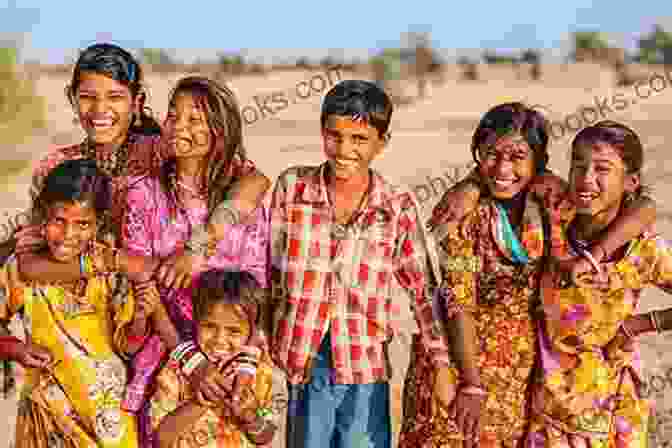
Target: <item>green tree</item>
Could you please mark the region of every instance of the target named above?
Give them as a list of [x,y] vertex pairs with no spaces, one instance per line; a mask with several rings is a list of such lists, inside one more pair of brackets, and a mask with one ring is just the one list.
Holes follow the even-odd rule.
[[659,25],[655,25],[652,31],[638,40],[638,44],[639,52],[636,58],[638,62],[649,64],[672,64],[672,33],[667,32]]
[[572,37],[573,41],[573,51],[571,57],[574,61],[579,61],[587,59],[589,57],[595,58],[600,52],[609,48],[607,41],[601,33],[596,31],[578,31],[573,33]]
[[149,48],[145,48],[141,50],[141,58],[144,63],[149,65],[156,66],[172,66],[176,64],[175,59],[164,49]]

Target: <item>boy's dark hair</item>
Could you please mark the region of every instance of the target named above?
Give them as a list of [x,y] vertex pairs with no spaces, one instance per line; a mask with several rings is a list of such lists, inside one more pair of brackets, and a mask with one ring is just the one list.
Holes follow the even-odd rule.
[[338,83],[325,95],[322,105],[320,121],[323,128],[325,126],[328,116],[333,115],[359,117],[365,120],[379,132],[379,136],[383,137],[388,131],[394,106],[388,95],[374,83],[361,80],[346,80]]
[[512,102],[498,105],[492,108],[482,117],[476,130],[473,135],[471,148],[473,160],[479,165],[478,150],[483,145],[494,145],[498,139],[513,132],[519,132],[533,151],[537,174],[545,173],[549,157],[548,150],[549,136],[547,131],[548,123],[544,115],[520,102]]
[[245,309],[254,308],[255,316],[254,323],[258,322],[259,315],[255,292],[258,290],[259,286],[253,275],[245,271],[234,271],[214,269],[202,274],[198,282],[198,287],[193,298],[193,317],[196,322],[200,321],[208,312],[211,306],[218,304],[242,305]]
[[44,220],[48,209],[53,203],[69,203],[77,201],[89,201],[93,204],[96,214],[99,218],[110,209],[112,201],[112,184],[110,178],[98,169],[95,161],[88,159],[65,160],[49,172],[45,180],[36,202],[38,211]]
[[145,104],[147,96],[143,83],[143,72],[138,62],[129,52],[118,46],[107,43],[98,43],[88,47],[80,53],[74,68],[71,81],[65,88],[66,95],[73,107],[76,103],[76,97],[83,72],[91,72],[100,74],[110,78],[128,87],[134,100],[138,98],[140,102],[139,124],[132,120],[129,132],[147,135],[160,135],[162,126],[151,116],[151,111]]

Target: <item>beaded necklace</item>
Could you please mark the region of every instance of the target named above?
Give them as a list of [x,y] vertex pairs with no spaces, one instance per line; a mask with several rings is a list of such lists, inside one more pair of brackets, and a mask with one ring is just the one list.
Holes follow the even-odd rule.
[[87,158],[95,160],[98,167],[106,174],[114,178],[122,175],[126,173],[128,165],[129,153],[129,147],[133,144],[135,139],[133,134],[129,134],[127,138],[121,146],[115,150],[110,152],[109,155],[102,156],[96,151],[96,147],[88,138],[83,141],[81,145],[81,153]]

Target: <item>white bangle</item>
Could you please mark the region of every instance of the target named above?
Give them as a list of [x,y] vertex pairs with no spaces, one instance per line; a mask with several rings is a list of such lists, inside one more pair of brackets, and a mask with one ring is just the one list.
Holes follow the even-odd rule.
[[199,351],[194,354],[187,362],[182,368],[182,372],[185,376],[189,377],[202,363],[207,361],[207,357],[203,353]]

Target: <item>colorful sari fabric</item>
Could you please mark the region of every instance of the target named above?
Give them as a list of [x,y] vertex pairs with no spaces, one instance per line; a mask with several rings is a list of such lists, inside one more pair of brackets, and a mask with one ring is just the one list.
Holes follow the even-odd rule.
[[126,337],[122,327],[132,319],[134,303],[128,287],[119,275],[100,276],[81,282],[81,295],[64,286],[53,284],[37,284],[27,285],[20,282],[15,257],[0,270],[0,320],[6,322],[19,313],[24,325],[26,341],[46,348],[51,354],[54,361],[48,370],[27,369],[23,388],[21,392],[16,427],[16,448],[45,448],[55,446],[73,448],[130,448],[138,446],[135,418],[120,408],[126,383],[126,366],[118,353],[125,349]]
[[[231,416],[226,415],[223,409],[210,407],[191,427],[177,437],[171,448],[251,448],[256,446],[248,438],[237,426]],[[163,418],[181,406],[195,399],[195,395],[191,389],[188,382],[175,363],[171,359],[157,376],[155,393],[152,397],[150,411],[152,428],[156,431]],[[259,365],[254,385],[250,392],[254,394],[259,407],[272,409],[272,365],[266,354]]]
[[[171,213],[171,203],[159,180],[153,177],[131,178],[127,201],[127,212],[124,219],[123,230],[124,245],[131,253],[154,257],[165,257],[182,250],[185,241],[189,240],[193,228],[206,223],[207,211],[205,200],[200,207],[187,210],[178,208],[177,213]],[[203,269],[226,269],[244,270],[253,274],[262,288],[267,286],[266,270],[269,230],[267,211],[262,207],[244,223],[230,226],[226,233],[226,238],[217,242],[215,254],[210,257]],[[157,333],[150,336],[142,348],[133,358],[131,366],[132,374],[124,403],[125,409],[138,413],[141,436],[141,442],[152,437],[148,417],[148,398],[151,393],[151,385],[167,354],[164,346]],[[178,289],[168,289],[159,285],[159,291],[164,305],[182,340],[195,338],[191,299],[194,288]]]
[[[642,448],[647,446],[647,429],[650,404],[641,396],[642,368],[638,344],[634,341],[632,351],[617,349],[607,350],[607,345],[616,334],[622,322],[636,312],[642,288],[653,285],[672,292],[672,253],[668,242],[651,234],[646,234],[628,244],[625,254],[619,259],[602,263],[601,268],[609,277],[608,288],[598,289],[584,282],[574,286],[566,281],[553,262],[542,278],[541,290],[542,306],[545,317],[538,334],[541,349],[540,358],[543,369],[534,390],[531,431],[526,446],[533,448]],[[565,239],[553,249],[556,257],[576,256],[578,249],[569,236],[567,226],[556,232]]]
[[[451,230],[446,234],[444,225],[432,229],[439,243],[442,273],[451,293],[446,302],[446,313],[450,316],[458,312],[469,312],[475,319],[478,354],[477,361],[483,386],[489,393],[484,407],[477,446],[481,448],[515,447],[523,440],[528,419],[527,405],[530,381],[536,358],[535,331],[532,313],[544,251],[543,209],[538,201],[528,193],[518,236],[513,233],[501,215],[503,210],[490,197],[481,198],[476,210],[465,218],[458,229]],[[416,337],[411,354],[411,361],[405,382],[404,397],[404,419],[399,440],[399,448],[462,447],[464,439],[455,422],[444,411],[434,404],[432,396],[436,370],[427,357],[427,351]],[[459,370],[451,368],[455,389],[459,380]]]

